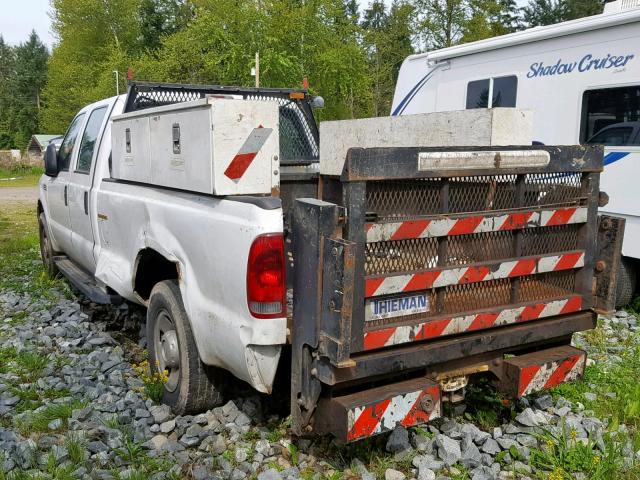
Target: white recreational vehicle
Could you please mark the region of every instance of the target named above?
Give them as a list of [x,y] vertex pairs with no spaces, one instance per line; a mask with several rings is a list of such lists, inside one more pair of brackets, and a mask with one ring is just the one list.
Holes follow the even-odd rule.
[[627,220],[619,291],[621,300],[629,300],[635,288],[636,268],[640,266],[640,193],[640,0],[619,0],[606,4],[603,14],[543,27],[537,27],[507,35],[411,56],[404,61],[399,74],[392,107],[392,116],[475,108],[516,107],[534,110],[534,140],[547,144],[597,143],[605,145],[605,171],[601,178],[601,189],[609,194],[610,202],[602,211],[622,216]]

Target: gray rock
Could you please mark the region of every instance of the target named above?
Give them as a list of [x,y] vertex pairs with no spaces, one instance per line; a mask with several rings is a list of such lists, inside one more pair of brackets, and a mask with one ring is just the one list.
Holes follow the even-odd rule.
[[482,459],[481,454],[477,446],[473,442],[472,437],[464,437],[460,443],[461,453],[461,461],[462,465],[469,469],[474,468],[480,465]]
[[282,476],[278,470],[272,468],[260,473],[258,476],[258,480],[282,480]]
[[195,425],[192,425],[186,429],[185,436],[190,437],[195,437],[199,436],[202,432],[203,430],[201,426],[197,424],[193,424]]
[[585,392],[584,395],[585,400],[590,401],[592,402],[597,400],[597,395],[593,393],[589,392]]
[[51,430],[56,430],[60,429],[63,425],[63,423],[62,419],[58,418],[53,420],[48,423],[48,429]]
[[409,442],[409,435],[407,430],[402,426],[397,426],[392,432],[389,436],[386,445],[386,450],[391,453],[395,453],[400,452],[411,449],[411,446]]
[[425,468],[425,469],[420,470],[418,476],[418,480],[434,480],[436,479],[436,475],[434,471],[430,469]]
[[485,466],[481,466],[471,471],[471,480],[495,480],[497,476],[493,470],[489,467]]
[[109,448],[104,442],[97,440],[96,441],[92,441],[87,444],[87,450],[93,454],[96,454],[102,452],[109,452]]
[[500,447],[496,440],[492,439],[493,438],[488,438],[482,446],[481,451],[491,455],[495,455],[501,451]]
[[516,441],[510,438],[504,437],[500,437],[502,438],[497,439],[497,442],[503,450],[509,450],[512,446],[516,446],[518,445]]
[[166,434],[171,432],[175,429],[176,425],[176,424],[175,420],[169,420],[160,424],[160,432]]
[[254,447],[254,448],[256,452],[265,456],[269,456],[269,453],[271,449],[270,443],[266,440],[262,439],[262,440],[257,441]]
[[546,416],[542,412],[536,411],[530,408],[526,408],[526,409],[516,416],[516,421],[522,425],[529,427],[537,427],[548,423]]
[[167,444],[168,440],[167,436],[159,434],[153,437],[143,445],[147,448],[155,450],[159,450],[163,448]]
[[385,480],[403,480],[406,478],[405,474],[397,470],[389,468],[390,469],[386,469],[385,474]]
[[551,396],[551,395],[546,394],[537,398],[534,402],[534,405],[538,408],[542,410],[546,410],[553,407],[553,400]]
[[522,445],[529,447],[536,447],[537,445],[537,440],[534,436],[526,434],[519,434],[516,436],[516,440]]
[[433,454],[433,448],[434,440],[431,438],[425,436],[418,433],[412,433],[412,444],[417,451],[422,453]]
[[413,458],[412,463],[419,471],[422,469],[428,469],[436,471],[441,470],[444,466],[444,462],[437,460],[434,456],[429,454],[419,455]]
[[438,456],[444,461],[447,466],[450,466],[458,462],[461,458],[460,444],[455,440],[445,435],[439,434],[435,436],[435,444],[438,449]]
[[[149,408],[149,411],[154,420],[155,423],[160,424],[168,421],[172,416],[170,407],[166,405],[154,405]],[[136,415],[137,417],[137,410]]]
[[240,412],[236,417],[234,421],[237,425],[242,426],[250,425],[251,424],[251,420],[244,412]]

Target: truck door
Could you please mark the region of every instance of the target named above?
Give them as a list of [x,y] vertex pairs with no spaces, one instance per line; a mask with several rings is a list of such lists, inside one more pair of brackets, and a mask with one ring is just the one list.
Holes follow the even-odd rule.
[[66,134],[58,153],[58,161],[59,171],[57,177],[49,177],[46,184],[48,209],[48,220],[52,236],[55,243],[54,248],[65,253],[71,252],[71,227],[68,206],[68,190],[70,175],[69,167],[77,150],[76,146],[80,131],[86,115],[82,113],[75,117]]
[[68,191],[68,201],[71,230],[72,258],[88,271],[93,272],[96,264],[93,253],[94,239],[89,205],[91,200],[90,195],[95,164],[95,158],[99,149],[101,137],[110,104],[105,103],[94,108],[88,115],[88,119],[80,140],[75,167],[70,175]]

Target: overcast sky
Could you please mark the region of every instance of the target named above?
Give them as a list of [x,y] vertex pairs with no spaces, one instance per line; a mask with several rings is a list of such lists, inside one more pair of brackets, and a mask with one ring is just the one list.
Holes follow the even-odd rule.
[[[34,29],[45,44],[51,49],[54,39],[51,32],[50,19],[48,13],[50,9],[49,0],[0,0],[0,33],[7,43],[14,45],[26,40],[31,30]],[[526,0],[517,0],[519,5],[526,4]],[[361,0],[361,4],[369,4],[370,0]],[[388,4],[392,3],[388,0]]]
[[31,30],[34,29],[41,39],[50,48],[53,42],[53,37],[50,26],[51,21],[48,15],[50,9],[49,0],[0,0],[0,33],[7,43],[14,45],[26,40]]

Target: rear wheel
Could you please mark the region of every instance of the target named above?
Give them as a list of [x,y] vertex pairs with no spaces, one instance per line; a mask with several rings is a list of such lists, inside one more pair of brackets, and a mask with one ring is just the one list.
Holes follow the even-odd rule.
[[637,281],[636,262],[630,258],[622,257],[620,263],[616,288],[616,307],[618,308],[629,304],[633,298],[636,290]]
[[44,212],[41,212],[38,217],[39,231],[39,238],[41,258],[46,272],[50,278],[54,278],[58,276],[59,272],[53,260],[54,253],[48,231]]
[[223,400],[220,388],[222,375],[220,370],[204,365],[200,360],[190,323],[185,310],[177,281],[169,280],[157,283],[151,292],[147,314],[147,337],[151,367],[159,373],[167,372],[167,380],[164,387],[163,402],[170,406],[175,414],[193,413],[203,411],[221,404]]

